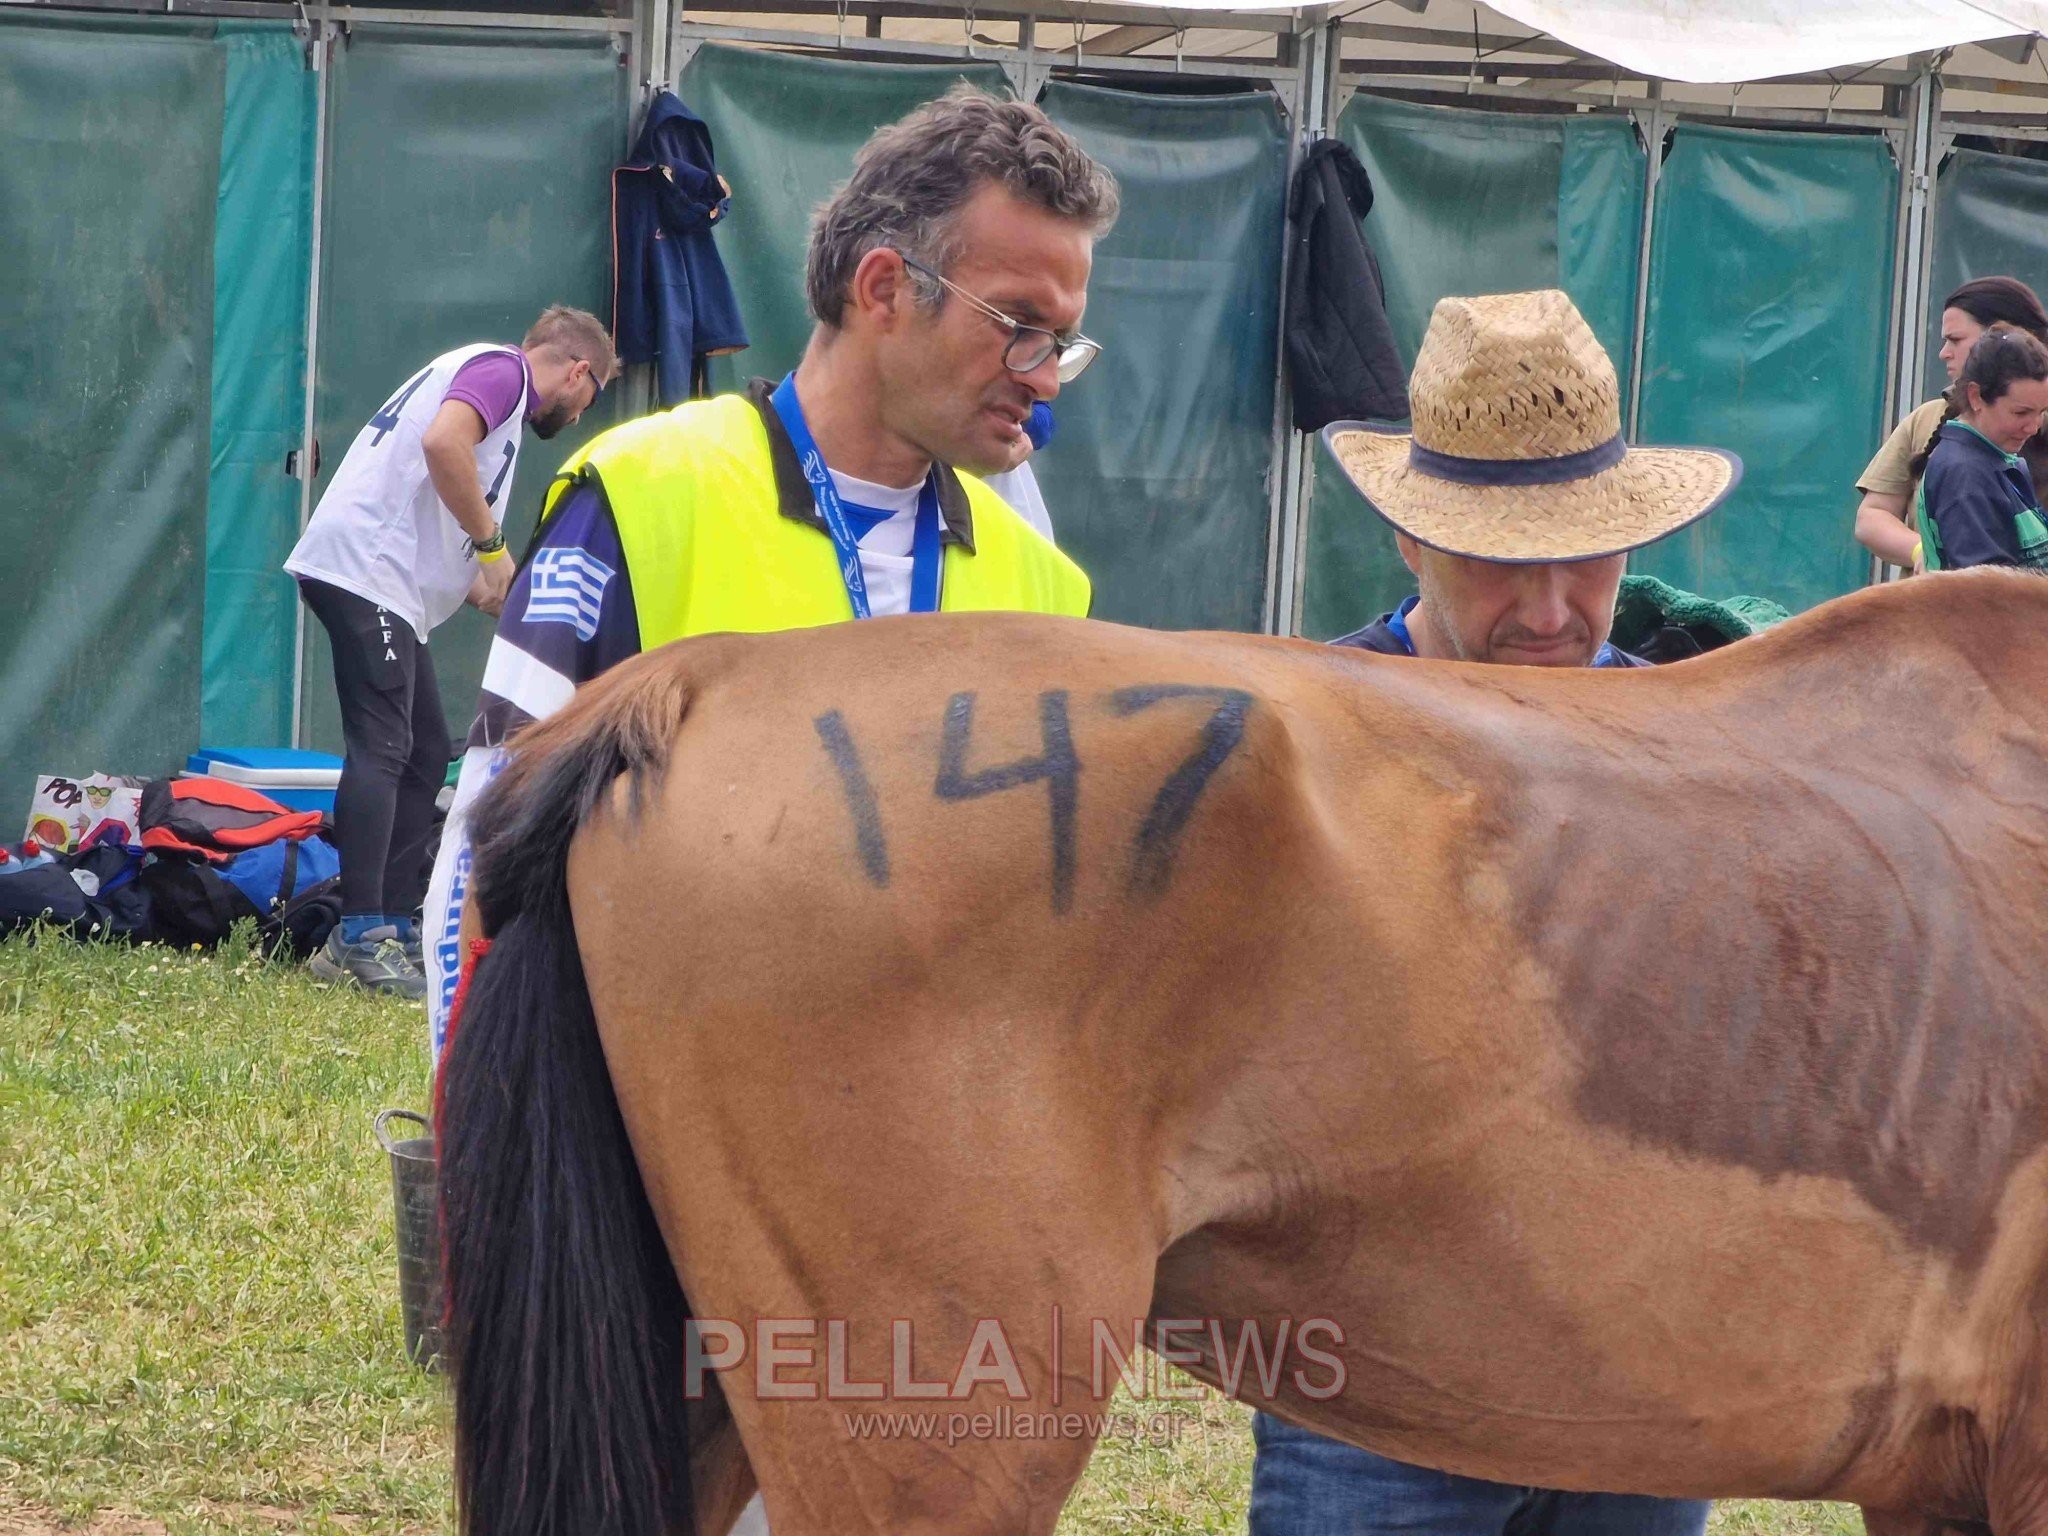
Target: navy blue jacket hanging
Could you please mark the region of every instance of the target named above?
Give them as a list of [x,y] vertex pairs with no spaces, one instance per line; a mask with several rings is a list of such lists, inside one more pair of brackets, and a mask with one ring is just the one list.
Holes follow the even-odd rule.
[[716,172],[709,128],[671,92],[662,91],[651,105],[629,161],[613,172],[614,242],[614,336],[622,362],[657,362],[661,403],[671,406],[689,398],[700,360],[711,355],[738,351],[749,345],[736,298],[713,241],[713,230],[729,209],[730,188]]

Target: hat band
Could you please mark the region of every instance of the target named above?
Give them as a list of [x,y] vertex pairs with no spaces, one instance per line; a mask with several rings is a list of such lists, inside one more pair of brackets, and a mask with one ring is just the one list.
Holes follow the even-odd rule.
[[1438,453],[1410,439],[1409,467],[1426,476],[1459,484],[1486,487],[1553,485],[1584,479],[1621,463],[1628,448],[1620,433],[1594,448],[1567,455],[1522,459],[1481,459]]

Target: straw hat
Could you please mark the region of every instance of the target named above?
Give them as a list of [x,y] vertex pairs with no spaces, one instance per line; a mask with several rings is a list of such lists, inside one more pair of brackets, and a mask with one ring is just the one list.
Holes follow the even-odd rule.
[[1613,364],[1567,295],[1555,290],[1440,300],[1433,313],[1410,384],[1413,434],[1377,424],[1338,421],[1323,429],[1325,440],[1353,483],[1383,518],[1419,542],[1448,553],[1492,561],[1525,563],[1582,560],[1620,553],[1654,541],[1700,518],[1727,496],[1741,479],[1740,459],[1717,449],[1627,447],[1621,436],[1619,391]]

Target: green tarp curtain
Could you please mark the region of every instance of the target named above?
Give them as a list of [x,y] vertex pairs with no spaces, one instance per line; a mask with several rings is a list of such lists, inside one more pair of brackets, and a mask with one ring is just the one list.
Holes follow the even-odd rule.
[[1442,108],[1360,95],[1354,96],[1340,115],[1337,133],[1358,155],[1372,180],[1376,200],[1366,225],[1387,281],[1389,313],[1397,343],[1411,365],[1434,305],[1441,297],[1560,287],[1570,294],[1625,376],[1629,368],[1646,159],[1632,124],[1619,118],[1548,117]]
[[1327,640],[1346,634],[1371,622],[1415,590],[1414,581],[1400,557],[1393,532],[1352,485],[1318,433],[1313,446],[1313,478],[1306,530],[1299,630],[1305,637]]
[[[1947,387],[1947,374],[1939,358],[1941,301],[1965,281],[1981,276],[2013,275],[2043,293],[2048,293],[2048,162],[1969,150],[1957,150],[1940,170],[1936,194],[1928,309],[1929,327],[1921,399],[1931,398]],[[1900,402],[1902,411],[1918,402]]]
[[1085,330],[1105,345],[1101,359],[1057,402],[1058,434],[1036,467],[1058,538],[1094,578],[1096,617],[1166,627],[1259,629],[1264,604],[1282,232],[1287,148],[1280,111],[1271,96],[1170,97],[1055,83],[1041,105],[1119,178],[1122,217],[1096,251]]
[[214,292],[213,246],[225,65],[210,26],[69,19],[59,25],[0,14],[0,389],[0,546],[9,550],[10,594],[0,624],[0,839],[18,835],[36,772],[156,771],[198,742]]
[[305,47],[286,23],[222,24],[218,32],[227,63],[214,245],[211,467],[206,523],[204,632],[202,652],[201,735],[213,745],[283,745],[291,738],[296,631],[296,596],[278,568],[296,538],[300,485],[286,470],[287,455],[299,447],[303,425],[305,316],[310,256],[316,77],[306,66]]
[[1676,129],[1659,178],[1638,437],[1644,443],[1711,445],[1739,453],[1747,475],[1735,497],[1707,518],[1640,553],[1630,568],[1704,595],[1750,592],[1796,611],[1859,586],[1868,560],[1852,538],[1853,484],[1880,432],[1893,258],[1897,166],[1881,138],[1684,126]]
[[[1338,134],[1359,156],[1372,180],[1376,201],[1365,224],[1386,279],[1389,315],[1397,343],[1411,366],[1435,304],[1441,297],[1560,287],[1570,294],[1626,379],[1630,366],[1647,160],[1632,124],[1619,118],[1530,116],[1411,104],[1358,94],[1339,117]],[[1368,622],[1413,589],[1390,534],[1318,441],[1307,533],[1301,632],[1327,639]]]
[[780,377],[798,362],[810,330],[803,278],[811,214],[851,174],[855,153],[875,130],[965,80],[993,94],[1009,95],[1007,77],[994,65],[958,67],[870,64],[712,45],[701,47],[679,75],[676,93],[711,129],[718,168],[733,189],[731,208],[715,239],[738,298],[751,342],[746,351],[711,363],[713,389],[730,390],[751,376]]
[[[610,316],[609,172],[626,150],[630,81],[610,40],[525,31],[449,31],[360,26],[333,55],[315,415],[326,481],[364,422],[424,361],[454,346],[483,339],[517,342],[544,306],[559,301]],[[471,721],[493,625],[467,608],[435,632],[432,646],[447,716],[458,746]],[[526,539],[553,471],[580,443],[614,419],[615,394],[552,443],[526,438],[507,522],[515,547]],[[340,727],[325,636],[308,620],[302,713],[307,744],[338,751]]]

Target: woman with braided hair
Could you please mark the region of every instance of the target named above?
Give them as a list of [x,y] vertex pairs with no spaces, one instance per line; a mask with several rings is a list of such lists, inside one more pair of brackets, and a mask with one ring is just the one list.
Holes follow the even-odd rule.
[[1951,390],[1945,416],[1928,447],[1914,457],[1911,466],[1920,481],[1915,504],[1918,535],[1910,556],[1914,569],[1939,570],[1989,564],[2048,569],[2048,529],[2030,471],[2018,451],[2040,430],[2048,402],[2048,347],[2028,333],[2001,326],[1986,331],[1972,346]]
[[[1911,463],[1931,446],[1935,432],[1945,419],[1946,394],[1925,402],[1900,422],[1858,479],[1857,488],[1862,494],[1855,521],[1855,539],[1878,558],[1909,570],[1915,539],[1913,505],[1918,476]],[[1987,328],[2001,324],[2026,332],[2048,344],[2048,313],[2031,287],[2011,276],[1987,276],[1966,281],[1945,299],[1940,313],[1941,345],[1939,355],[1951,382],[1956,379],[1970,350]],[[2029,461],[2038,494],[2048,493],[2048,442],[2037,436],[2022,451]]]

